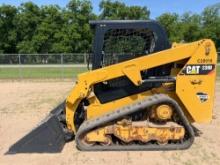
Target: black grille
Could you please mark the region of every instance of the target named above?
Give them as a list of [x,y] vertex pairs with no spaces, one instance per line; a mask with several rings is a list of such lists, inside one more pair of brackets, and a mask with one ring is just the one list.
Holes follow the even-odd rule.
[[106,66],[114,64],[131,59],[154,52],[155,44],[155,40],[156,38],[153,32],[147,29],[110,29],[105,33],[103,49],[102,55],[103,54],[102,66]]

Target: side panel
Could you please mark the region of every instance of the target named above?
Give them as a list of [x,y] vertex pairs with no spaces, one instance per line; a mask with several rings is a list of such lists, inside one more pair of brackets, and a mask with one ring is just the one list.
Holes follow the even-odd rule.
[[[158,88],[154,88],[151,90],[146,91],[129,96],[103,104],[101,104],[98,100],[96,96],[93,96],[89,98],[90,105],[87,108],[87,114],[86,118],[89,119],[95,118],[103,115],[107,113],[111,112],[120,107],[126,106],[132,104],[138,100],[143,100],[144,98],[152,96],[152,95],[160,93],[161,94],[165,94],[172,98],[178,102],[179,102],[179,100],[174,90],[169,90],[173,88],[175,88],[175,84],[166,84],[166,83],[162,86]],[[179,103],[181,107],[184,111],[185,115],[187,115],[187,113],[184,106],[183,107],[181,103]],[[187,116],[191,123],[190,116]]]
[[[66,100],[66,116],[67,128],[75,133],[76,131],[74,123],[74,118],[75,112],[81,100],[88,97],[92,91],[95,84],[116,78],[120,77],[125,76],[123,69],[129,66],[134,65],[138,66],[139,72],[159,66],[178,61],[185,59],[185,60],[190,58],[195,55],[199,57],[195,59],[202,58],[205,50],[204,47],[204,42],[209,42],[212,44],[210,50],[211,48],[211,53],[209,56],[216,62],[216,51],[213,44],[211,40],[201,40],[193,43],[181,45],[170,49],[151,54],[151,55],[139,57],[132,60],[130,60],[109,66],[91,71],[78,75],[78,79],[75,86],[74,86]],[[179,83],[190,80],[185,80],[181,81],[179,74],[177,77],[177,92],[181,101],[185,104],[182,98],[181,89],[181,85],[184,89],[185,83],[181,84]],[[213,80],[209,82],[213,84],[213,86],[209,86],[207,90],[213,90],[211,98],[213,99],[214,92],[214,81],[215,73],[214,71]],[[192,112],[193,110],[189,108],[192,102],[187,102],[187,108],[195,119],[196,115]],[[187,89],[188,93],[191,93],[191,89]],[[197,53],[200,48],[202,50],[198,53]],[[213,100],[211,102],[213,106]],[[210,106],[206,107],[210,109]]]
[[[176,92],[178,96],[194,120],[195,122],[206,123],[211,121],[212,117],[212,113],[214,101],[216,71],[217,53],[213,42],[210,40],[204,40],[204,42],[200,43],[201,45],[195,52],[193,56],[189,60],[182,69],[177,76],[176,85]],[[187,49],[186,52],[187,54]]]

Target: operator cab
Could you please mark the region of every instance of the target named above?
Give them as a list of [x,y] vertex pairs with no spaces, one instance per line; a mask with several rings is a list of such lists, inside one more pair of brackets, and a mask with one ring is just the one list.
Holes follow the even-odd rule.
[[[170,48],[171,47],[164,29],[155,21],[135,20],[102,20],[100,21],[90,21],[91,28],[94,30],[95,34],[93,44],[93,52],[91,61],[93,70],[136,58],[142,56],[147,55]],[[150,88],[159,86],[162,83],[146,83],[138,87],[133,84],[128,78],[124,77],[120,77],[108,81],[104,83],[95,84],[94,91],[101,103],[105,103],[113,100],[118,99],[137,93],[150,89]],[[144,71],[143,70],[141,74],[143,79],[154,76],[165,76],[170,74],[170,67],[166,65]]]

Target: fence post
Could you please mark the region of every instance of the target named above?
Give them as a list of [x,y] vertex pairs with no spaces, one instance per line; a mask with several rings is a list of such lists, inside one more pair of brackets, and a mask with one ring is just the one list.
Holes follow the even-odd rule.
[[19,78],[22,79],[23,78],[22,74],[21,61],[21,56],[22,55],[18,54],[19,64]]
[[63,66],[64,68],[63,63],[63,54],[61,52],[60,56],[61,66],[61,79],[65,78],[64,77],[64,70]]
[[84,64],[87,64],[87,55],[88,54],[84,53]]

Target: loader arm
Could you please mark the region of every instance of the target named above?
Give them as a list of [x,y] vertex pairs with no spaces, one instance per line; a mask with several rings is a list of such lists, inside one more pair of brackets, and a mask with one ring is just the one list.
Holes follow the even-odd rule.
[[206,51],[206,43],[212,43],[211,46],[214,47],[212,40],[199,40],[201,41],[194,42],[187,44],[174,45],[171,49],[166,50],[149,55],[144,56],[124,62],[116,64],[106,67],[83,73],[78,76],[76,84],[70,93],[66,100],[66,116],[67,128],[75,133],[76,133],[76,128],[73,121],[75,112],[78,106],[82,99],[86,98],[90,93],[91,89],[94,84],[105,81],[113,79],[118,77],[125,76],[135,85],[138,86],[142,84],[142,81],[140,72],[144,70],[171,63],[185,59],[188,59],[195,55]]

